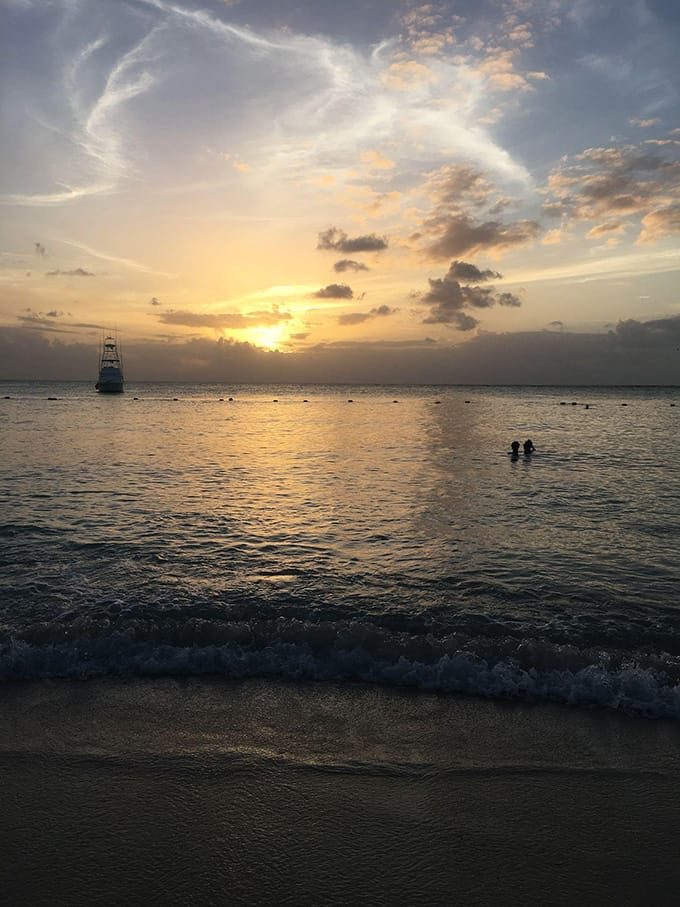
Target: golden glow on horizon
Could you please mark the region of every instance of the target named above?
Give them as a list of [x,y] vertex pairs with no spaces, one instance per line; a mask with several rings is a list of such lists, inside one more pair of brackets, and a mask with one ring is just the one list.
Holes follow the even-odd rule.
[[278,325],[252,328],[247,331],[247,340],[254,345],[267,350],[277,350],[287,342],[287,326],[280,324]]

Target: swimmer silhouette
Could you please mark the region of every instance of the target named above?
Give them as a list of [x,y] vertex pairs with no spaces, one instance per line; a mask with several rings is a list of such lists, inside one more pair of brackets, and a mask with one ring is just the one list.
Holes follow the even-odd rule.
[[518,441],[513,441],[511,444],[511,456],[514,460],[518,457],[519,453],[519,449],[520,445]]
[[536,450],[531,439],[527,439],[523,445],[524,454],[529,455]]

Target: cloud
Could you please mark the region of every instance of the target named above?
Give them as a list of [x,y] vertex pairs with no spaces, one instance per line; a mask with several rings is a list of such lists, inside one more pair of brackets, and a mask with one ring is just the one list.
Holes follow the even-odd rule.
[[462,205],[468,206],[473,205],[478,206],[486,204],[494,191],[492,186],[479,169],[469,164],[448,164],[428,173],[424,188],[427,193],[441,206],[446,206],[447,210],[452,206],[458,210]]
[[427,235],[435,234],[439,237],[425,248],[425,252],[428,257],[437,260],[468,254],[499,254],[511,248],[529,243],[539,235],[541,228],[539,224],[532,220],[521,220],[507,224],[497,221],[475,222],[468,215],[460,213],[451,215],[438,215],[427,220],[424,225]]
[[63,239],[62,243],[71,247],[76,248],[95,258],[121,265],[132,270],[152,275],[169,278],[173,278],[177,276],[172,273],[155,270],[149,266],[131,259],[119,256],[103,251],[95,249],[83,243],[71,240]]
[[625,230],[626,226],[625,222],[616,221],[595,225],[586,235],[587,238],[600,238],[605,236],[609,236],[621,234]]
[[658,118],[637,118],[633,117],[628,120],[629,124],[642,129],[649,128],[653,126],[657,125],[662,121]]
[[502,274],[489,269],[485,270],[481,270],[473,264],[461,261],[455,260],[451,263],[447,276],[453,279],[478,283],[494,279],[502,279]]
[[645,350],[651,348],[674,346],[677,352],[680,342],[680,315],[651,320],[646,322],[630,319],[619,321],[616,327],[616,336],[624,346]]
[[341,273],[349,270],[358,271],[368,271],[369,269],[364,263],[348,259],[343,259],[334,263],[334,271]]
[[45,312],[38,312],[29,307],[24,310],[24,313],[16,315],[17,321],[19,321],[22,329],[45,333],[68,334],[78,333],[82,330],[100,330],[101,326],[93,323],[75,322],[69,322],[59,321],[68,313],[58,310],[52,310]]
[[261,326],[270,326],[292,319],[291,313],[279,311],[276,307],[271,311],[256,311],[245,314],[239,313],[200,313],[183,310],[171,310],[158,314],[158,319],[161,323],[191,327],[203,327],[218,330],[232,329],[238,330]]
[[396,166],[394,161],[388,158],[379,151],[370,150],[365,152],[361,153],[360,158],[362,163],[366,164],[370,169],[379,170],[385,170],[392,169]]
[[423,319],[423,323],[451,325],[458,330],[467,331],[477,326],[478,320],[463,310],[467,309],[486,309],[496,305],[516,307],[521,305],[520,298],[509,292],[495,293],[491,288],[478,286],[462,285],[457,278],[461,263],[465,266],[464,270],[472,266],[454,260],[446,275],[442,278],[429,279],[429,290],[422,298],[422,302],[430,306],[430,314]]
[[564,241],[568,236],[569,234],[559,228],[555,228],[545,232],[541,239],[541,245],[557,245]]
[[367,312],[354,312],[339,315],[337,320],[339,325],[345,326],[359,324],[375,318],[386,317],[396,314],[399,310],[395,308],[391,308],[386,305],[382,305],[374,308]]
[[387,238],[372,234],[351,238],[342,230],[336,227],[332,227],[319,233],[317,249],[337,251],[346,253],[369,252],[382,251],[388,247]]
[[639,243],[646,243],[651,242],[673,233],[680,233],[680,201],[676,204],[654,210],[645,215],[642,219],[642,231],[639,237]]
[[351,288],[347,285],[331,284],[311,294],[313,298],[326,299],[352,299],[354,294]]
[[79,267],[74,269],[65,271],[59,269],[46,272],[46,276],[52,277],[55,276],[82,277],[92,277],[97,276],[92,272],[87,271],[80,267]]
[[570,222],[594,222],[595,226],[586,235],[595,240],[608,232],[616,236],[629,226],[640,225],[639,242],[652,242],[678,231],[678,220],[673,211],[680,205],[680,163],[674,146],[650,153],[647,144],[641,146],[603,147],[589,148],[554,169],[549,177],[546,189],[548,197],[544,211],[562,216],[563,225]]
[[[313,346],[303,351],[283,354],[265,351],[247,343],[212,339],[128,341],[126,348],[126,370],[130,381],[168,380],[289,383],[330,382],[441,384],[504,384],[508,382],[538,385],[676,385],[680,339],[680,316],[642,322],[628,318],[606,332],[574,333],[562,329],[496,334],[483,332],[456,346],[435,342],[430,338],[396,341],[362,342],[345,341]],[[72,380],[92,378],[94,343],[65,342],[28,327],[0,327],[0,379],[45,379]]]

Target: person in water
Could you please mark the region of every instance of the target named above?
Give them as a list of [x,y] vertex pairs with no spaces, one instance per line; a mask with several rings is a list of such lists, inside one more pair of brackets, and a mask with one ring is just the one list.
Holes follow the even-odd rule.
[[524,443],[523,448],[525,455],[529,455],[536,450],[531,439],[527,439]]
[[511,455],[513,458],[517,458],[519,454],[519,450],[520,444],[516,440],[511,443]]

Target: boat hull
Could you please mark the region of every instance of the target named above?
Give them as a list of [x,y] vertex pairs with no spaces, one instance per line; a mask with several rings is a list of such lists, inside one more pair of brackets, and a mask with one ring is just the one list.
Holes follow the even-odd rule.
[[124,389],[124,383],[123,374],[121,368],[117,366],[107,365],[103,365],[99,373],[98,383],[94,387],[101,393],[122,393]]

